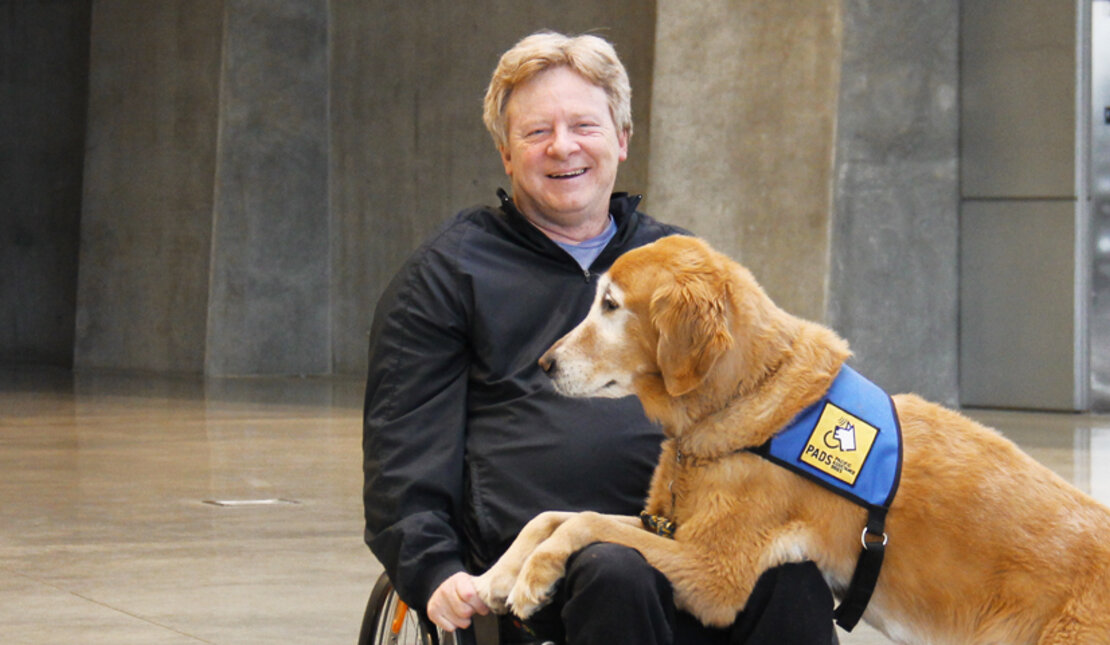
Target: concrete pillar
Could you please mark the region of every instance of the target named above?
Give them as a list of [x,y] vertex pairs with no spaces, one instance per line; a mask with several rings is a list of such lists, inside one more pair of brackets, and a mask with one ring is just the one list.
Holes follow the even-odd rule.
[[0,97],[0,137],[4,151],[0,158],[0,363],[72,365],[78,267],[77,262],[88,79],[90,0],[64,0],[49,2],[0,2]]
[[205,374],[220,376],[252,374],[322,374],[331,372],[327,105],[328,101],[327,0],[227,0],[220,105],[209,301],[205,350]]
[[649,210],[662,218],[685,225],[749,267],[780,306],[803,317],[827,323],[852,342],[857,366],[891,391],[913,390],[948,403],[956,402],[957,222],[957,2],[883,2],[859,0],[789,2],[677,0],[659,5],[652,123]]
[[632,75],[637,134],[617,188],[645,190],[655,3],[629,0],[581,0],[550,6],[538,3],[328,0],[104,0],[95,4],[89,129],[76,355],[79,367],[198,373],[211,375],[365,373],[367,336],[373,305],[391,274],[417,243],[462,207],[496,201],[494,189],[506,183],[496,150],[480,122],[481,98],[498,55],[521,37],[543,27],[577,33],[596,30],[615,42]]
[[958,403],[958,133],[959,129],[958,66],[959,0],[920,2],[884,2],[873,0],[843,0],[844,34],[838,119],[835,208],[833,218],[827,321],[852,343],[855,364],[890,391],[915,391],[928,398],[950,404]]
[[203,367],[216,143],[216,109],[222,26],[222,0],[107,0],[93,4],[90,55],[89,107],[84,176],[74,362],[77,368],[88,368],[199,373]]
[[686,226],[750,268],[772,297],[787,310],[810,319],[824,320],[828,264],[834,149],[840,66],[840,3],[817,0],[790,2],[680,0],[658,4],[648,210],[662,219]]

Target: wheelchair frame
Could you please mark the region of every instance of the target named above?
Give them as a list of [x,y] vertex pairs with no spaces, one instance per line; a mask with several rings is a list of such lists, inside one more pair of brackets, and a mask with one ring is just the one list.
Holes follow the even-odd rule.
[[462,645],[457,643],[454,634],[444,632],[433,625],[417,611],[411,608],[397,595],[392,583],[387,574],[382,573],[375,584],[368,600],[364,615],[359,637],[358,645]]
[[[492,633],[487,629],[482,637],[475,634],[479,631],[474,627],[454,632],[446,632],[436,627],[418,611],[410,607],[398,596],[388,575],[383,572],[376,582],[368,600],[360,630],[359,645],[498,645],[496,634],[496,620],[491,618]],[[486,617],[475,616],[475,622]]]

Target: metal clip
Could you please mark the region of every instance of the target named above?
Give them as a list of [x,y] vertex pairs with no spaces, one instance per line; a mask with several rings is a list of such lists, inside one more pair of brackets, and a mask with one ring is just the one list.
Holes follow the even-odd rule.
[[[868,530],[865,525],[861,534],[861,545],[864,550],[870,550],[870,545],[879,544],[877,540],[871,542],[867,542]],[[885,548],[888,542],[888,536],[884,531],[882,534],[882,540],[880,546]]]

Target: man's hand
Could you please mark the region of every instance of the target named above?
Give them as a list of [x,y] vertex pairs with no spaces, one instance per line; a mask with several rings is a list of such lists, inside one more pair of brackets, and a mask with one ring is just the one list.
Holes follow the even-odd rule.
[[459,572],[446,580],[437,588],[429,600],[426,613],[429,620],[445,631],[452,632],[457,629],[470,627],[471,617],[476,614],[485,615],[491,611],[477,594],[471,576],[465,572]]

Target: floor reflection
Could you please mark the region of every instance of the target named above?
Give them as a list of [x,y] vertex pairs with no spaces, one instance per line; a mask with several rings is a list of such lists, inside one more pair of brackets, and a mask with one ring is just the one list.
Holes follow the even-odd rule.
[[[357,379],[207,379],[71,373],[63,370],[0,370],[0,557],[0,620],[8,643],[354,643],[367,592],[380,569],[361,542],[361,381]],[[1110,503],[1110,425],[1109,416],[967,409],[966,414],[1002,432],[1052,470],[1105,503]],[[889,641],[863,625],[851,634],[841,634],[844,645],[879,645]],[[204,500],[289,499],[298,503],[218,507]]]

